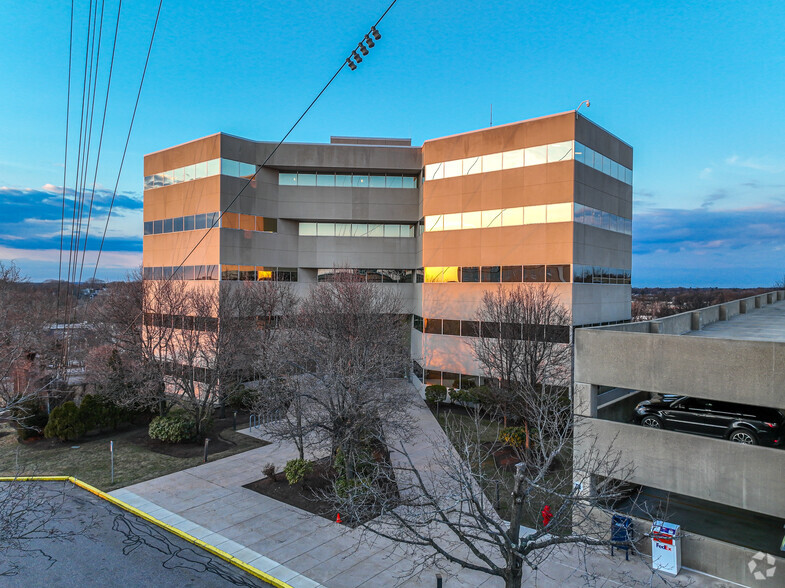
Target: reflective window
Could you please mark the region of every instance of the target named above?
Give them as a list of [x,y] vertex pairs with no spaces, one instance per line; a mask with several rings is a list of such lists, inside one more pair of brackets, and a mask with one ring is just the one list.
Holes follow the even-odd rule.
[[481,173],[482,170],[481,159],[479,156],[474,157],[466,158],[462,160],[462,171],[463,175],[469,175]]
[[452,214],[447,214],[443,215],[443,230],[454,230],[461,229],[461,213],[456,213]]
[[519,149],[517,150],[502,152],[502,169],[510,169],[523,167],[524,163],[524,149]]
[[501,282],[522,282],[522,266],[503,266],[501,275],[502,279]]
[[524,224],[524,208],[522,207],[503,209],[502,214],[502,226],[519,226]]
[[317,223],[317,235],[321,237],[326,236],[335,236],[335,223]]
[[207,173],[208,169],[207,162],[203,162],[195,164],[195,179],[201,179],[207,177]]
[[316,174],[298,173],[298,179],[297,181],[299,186],[316,186]]
[[369,187],[374,188],[386,188],[386,177],[382,176],[371,175],[369,181]]
[[502,169],[502,154],[500,153],[491,154],[483,155],[482,158],[483,173],[498,171]]
[[465,282],[480,282],[480,268],[475,266],[476,267],[462,267],[460,273],[460,281]]
[[316,186],[332,187],[336,186],[335,185],[335,174],[326,174],[318,173],[317,177]]
[[297,185],[297,173],[289,173],[279,172],[279,185]]
[[316,236],[316,223],[302,222],[299,225],[299,236]]
[[523,282],[545,282],[545,265],[529,265],[527,266],[523,266]]
[[424,275],[425,283],[437,283],[443,281],[443,277],[444,267],[425,267],[424,270]]
[[359,237],[366,237],[368,234],[368,224],[352,224],[352,236]]
[[368,176],[360,175],[352,175],[352,187],[367,187],[369,181]]
[[351,187],[352,183],[352,176],[344,174],[335,174],[335,187]]
[[235,177],[239,176],[239,162],[227,159],[221,158],[221,174]]
[[424,319],[424,332],[431,334],[442,334],[442,319]]
[[524,154],[524,160],[527,167],[529,166],[545,164],[547,161],[547,145],[539,146],[526,148]]
[[404,176],[402,179],[402,187],[405,188],[416,188],[417,186],[417,178]]
[[435,215],[431,216],[425,216],[425,228],[426,232],[439,231],[443,230],[443,215]]
[[336,223],[335,227],[335,236],[340,237],[350,237],[352,234],[352,225],[349,223]]
[[197,230],[206,228],[206,216],[203,214],[198,214],[200,215],[195,215],[195,229]]
[[462,229],[470,229],[481,228],[481,212],[477,211],[475,212],[469,212],[463,213],[462,218]]
[[571,203],[561,203],[557,204],[548,204],[546,214],[548,223],[561,222],[568,222],[572,221],[572,207]]
[[194,217],[192,216],[185,216],[187,217],[183,217],[184,229],[185,231],[194,230]]
[[528,225],[531,224],[540,224],[546,222],[546,205],[539,205],[535,206],[527,206],[524,219],[524,224]]
[[144,235],[148,235],[153,234],[153,222],[151,221],[147,221],[145,222],[144,223]]
[[546,278],[547,282],[570,282],[570,265],[548,265],[546,269]]
[[254,231],[256,228],[256,217],[251,215],[241,214],[239,215],[240,229],[243,230]]
[[460,336],[461,328],[461,320],[454,320],[442,319],[442,334],[447,335]]
[[447,178],[461,176],[462,174],[462,160],[455,160],[451,161],[445,162],[444,167],[444,177]]
[[240,162],[239,165],[239,176],[248,179],[250,179],[255,176],[256,172],[256,165],[252,164]]
[[400,225],[384,225],[384,237],[400,237]]
[[440,179],[444,178],[444,163],[437,163],[435,164],[427,164],[425,167],[425,172],[426,180],[433,180]]
[[172,219],[164,219],[163,224],[163,232],[166,233],[171,233],[173,224]]
[[549,144],[547,147],[547,155],[549,163],[569,160],[573,159],[573,141],[566,141],[564,142]]
[[183,217],[180,217],[173,219],[173,226],[172,231],[175,232],[179,232],[183,231]]
[[379,224],[369,224],[368,235],[370,237],[384,237],[384,232],[383,225]]
[[385,186],[387,188],[403,188],[403,178],[399,176],[387,176]]
[[479,321],[473,321],[461,320],[461,336],[468,337],[479,337]]
[[220,175],[220,159],[214,159],[207,162],[207,175],[211,176]]
[[158,234],[162,233],[163,225],[163,220],[157,220],[153,221],[153,232],[154,234]]
[[500,266],[483,266],[481,269],[481,282],[500,282]]
[[501,227],[501,209],[496,209],[494,210],[481,211],[482,225],[483,228]]
[[459,282],[459,267],[456,266],[444,267],[443,278],[443,282]]

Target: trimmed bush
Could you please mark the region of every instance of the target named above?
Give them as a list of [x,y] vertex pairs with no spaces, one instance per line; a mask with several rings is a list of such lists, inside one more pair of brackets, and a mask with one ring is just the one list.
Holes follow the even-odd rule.
[[150,438],[159,440],[168,443],[178,443],[191,440],[195,437],[196,431],[196,426],[192,419],[186,414],[173,412],[168,415],[155,417],[150,423],[148,431]]
[[474,390],[454,389],[450,391],[450,397],[452,401],[466,403],[476,403],[479,401],[479,397]]
[[296,484],[304,480],[307,475],[313,471],[313,464],[311,461],[297,458],[298,459],[289,460],[284,468],[284,473],[289,484],[291,485]]
[[74,402],[69,401],[51,411],[47,425],[44,430],[45,437],[50,438],[57,438],[62,441],[74,441],[79,439],[85,432],[85,426],[79,414],[79,409]]
[[12,417],[16,431],[18,440],[23,441],[35,437],[42,434],[49,420],[49,416],[43,408],[39,405],[37,401],[28,401],[21,405],[15,407],[12,411]]
[[83,423],[86,431],[90,431],[94,429],[103,427],[105,423],[105,410],[103,404],[94,395],[88,394],[82,398],[79,408],[79,416]]
[[242,385],[238,385],[226,396],[226,405],[236,410],[245,410],[252,406],[256,399],[256,395],[253,391]]
[[427,402],[431,403],[442,402],[446,399],[447,393],[447,388],[442,385],[428,385],[425,390],[425,398]]

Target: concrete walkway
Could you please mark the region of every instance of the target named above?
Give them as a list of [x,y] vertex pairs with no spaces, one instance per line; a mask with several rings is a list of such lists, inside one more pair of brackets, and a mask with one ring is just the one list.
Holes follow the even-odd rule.
[[[388,540],[346,527],[247,489],[243,485],[261,479],[263,466],[272,461],[279,471],[287,461],[298,456],[294,445],[275,443],[266,446],[118,490],[111,494],[197,537],[298,588],[309,588],[323,585],[333,588],[412,586],[434,587],[436,570],[428,570],[415,577],[411,573],[413,563],[408,555]],[[553,587],[584,586],[587,582],[585,569],[602,571],[602,577],[596,585],[629,586],[632,578],[649,585],[650,572],[646,561],[634,556],[627,563],[621,555],[613,559],[594,553],[587,555],[585,567],[579,563],[583,558],[578,551],[563,550],[553,553],[539,570],[530,572],[523,582],[525,586]],[[406,441],[406,448],[418,468],[428,469],[433,462],[432,439],[447,441],[441,428],[414,390],[410,412],[417,429]],[[445,588],[492,588],[504,586],[501,579],[449,564],[442,572]],[[682,572],[677,579],[697,588],[731,586],[697,574]],[[264,430],[245,431],[264,438]],[[663,582],[655,577],[652,586],[664,586]]]

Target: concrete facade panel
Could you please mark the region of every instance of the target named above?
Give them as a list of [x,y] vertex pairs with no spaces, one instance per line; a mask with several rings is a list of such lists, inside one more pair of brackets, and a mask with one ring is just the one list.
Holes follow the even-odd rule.
[[144,176],[179,168],[192,164],[215,159],[220,157],[220,133],[146,155],[144,159]]
[[701,338],[695,337],[579,329],[575,333],[575,380],[579,382],[643,390],[660,393],[678,394],[785,409],[785,343]]
[[[781,492],[771,492],[772,488],[779,488],[785,477],[785,452],[778,449],[751,446],[676,432],[650,429],[640,426],[597,419],[578,418],[575,429],[595,441],[594,449],[599,449],[601,456],[606,449],[621,452],[621,464],[633,464],[633,471],[627,479],[631,482],[781,518],[785,512],[785,495]],[[576,446],[576,453],[587,450],[591,446],[585,444]]]

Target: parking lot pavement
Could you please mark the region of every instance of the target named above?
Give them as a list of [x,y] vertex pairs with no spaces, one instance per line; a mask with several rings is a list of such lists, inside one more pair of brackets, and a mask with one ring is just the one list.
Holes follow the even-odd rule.
[[260,587],[268,584],[204,550],[68,482],[0,482],[0,500],[11,484],[24,484],[33,499],[59,503],[55,518],[45,526],[63,533],[76,532],[75,536],[62,541],[47,537],[45,533],[36,533],[34,539],[21,543],[22,550],[0,551],[0,574],[10,570],[12,574],[0,577],[0,585],[11,587],[47,586],[53,588],[78,588],[116,586],[136,587],[141,586],[214,587],[227,586]]

